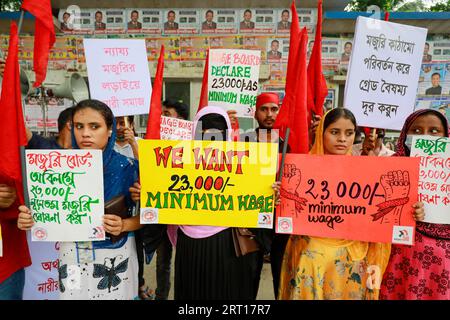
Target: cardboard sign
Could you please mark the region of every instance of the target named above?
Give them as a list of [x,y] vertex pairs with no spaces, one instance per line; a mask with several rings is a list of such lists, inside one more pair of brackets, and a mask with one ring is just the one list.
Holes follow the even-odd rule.
[[411,157],[416,157],[420,158],[419,190],[419,201],[424,202],[425,214],[425,218],[424,222],[443,224],[450,224],[450,139],[448,138],[429,136],[413,136],[411,153]]
[[360,16],[357,21],[344,97],[344,106],[353,112],[359,125],[363,126],[396,130],[401,130],[405,120],[409,114],[413,112],[417,89],[421,64],[427,29],[372,19]]
[[[272,185],[275,179],[278,145],[273,143],[254,143],[211,141],[179,141],[139,140],[141,195],[141,224],[165,224],[198,225],[273,228],[273,207],[274,195]],[[158,176],[155,180],[155,171]]]
[[106,239],[103,224],[104,207],[103,186],[103,163],[101,150],[26,150],[27,185],[33,219],[35,223],[31,231],[33,241],[97,241]]
[[86,39],[84,39],[84,46],[86,54],[86,64],[87,64],[91,98],[100,100],[107,104],[116,116],[147,114],[149,111],[150,99],[152,90],[148,65],[145,40]]
[[287,154],[283,175],[281,193],[281,206],[277,209],[276,232],[331,238],[404,244],[413,244],[415,228],[412,205],[417,202],[419,160],[414,158],[397,158],[338,156],[330,155],[326,156]]
[[161,140],[191,140],[192,138],[193,123],[194,122],[175,118],[161,116],[161,121],[160,136]]
[[237,111],[237,117],[253,117],[256,106],[256,98],[258,91],[258,86],[259,72],[261,61],[261,51],[251,50],[240,50],[212,49],[209,54],[208,85],[208,102],[210,106],[218,106],[224,108],[225,111],[232,110]]

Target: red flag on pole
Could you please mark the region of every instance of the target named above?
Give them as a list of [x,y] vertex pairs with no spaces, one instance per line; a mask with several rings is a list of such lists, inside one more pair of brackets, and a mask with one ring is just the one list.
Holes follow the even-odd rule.
[[300,42],[297,55],[297,78],[294,83],[295,87],[294,95],[293,99],[294,103],[291,107],[291,111],[289,127],[291,128],[291,135],[288,143],[291,148],[291,153],[301,153],[305,154],[309,152],[308,120],[307,99],[307,89],[309,82],[307,78],[307,49],[308,37],[306,28],[303,28],[300,37]]
[[197,113],[204,107],[208,105],[208,78],[209,58],[209,48],[207,51],[206,58],[203,75],[201,93]]
[[23,203],[23,193],[20,154],[19,146],[26,146],[27,142],[23,116],[20,83],[18,49],[18,29],[16,23],[12,21],[8,53],[2,85],[2,91],[0,99],[0,112],[2,116],[2,123],[0,126],[0,150],[2,150],[2,160],[0,163],[0,168],[1,178],[10,180],[14,182],[20,202]]
[[328,93],[326,82],[322,69],[322,0],[318,0],[318,11],[316,31],[314,44],[308,66],[307,75],[308,73],[308,97],[307,99],[309,115],[309,121],[312,117],[311,112],[312,111],[317,115],[323,116],[323,107],[325,99]]
[[51,8],[50,0],[23,0],[21,8],[22,9],[31,13],[36,18],[35,27],[34,54],[34,69],[36,76],[36,80],[33,87],[39,87],[46,77],[49,52],[53,45],[56,39]]
[[162,45],[160,51],[160,55],[158,60],[157,69],[153,85],[151,98],[149,115],[147,124],[147,128],[145,136],[145,139],[160,139],[160,131],[161,121],[162,107],[161,102],[163,81],[164,63],[164,45]]
[[285,96],[281,107],[273,127],[280,130],[280,137],[284,140],[289,121],[292,112],[291,112],[290,108],[295,108],[295,101],[293,100],[295,97],[295,84],[297,77],[297,70],[298,64],[297,59],[297,55],[300,42],[300,30],[298,16],[294,0],[291,5],[292,21],[290,32],[290,36],[289,55],[288,59],[285,92]]

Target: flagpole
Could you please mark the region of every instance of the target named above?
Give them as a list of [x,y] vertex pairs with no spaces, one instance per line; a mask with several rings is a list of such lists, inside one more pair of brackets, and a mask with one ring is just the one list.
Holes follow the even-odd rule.
[[[25,160],[25,147],[21,145],[20,148],[20,158],[21,164],[22,182],[24,201],[25,206],[29,208],[30,199],[29,199],[27,183],[26,161]],[[24,10],[21,10],[21,12],[18,25],[18,36],[19,38],[23,22],[24,14],[25,14]],[[23,115],[25,115],[25,106],[23,106]]]
[[282,157],[280,165],[280,168],[278,177],[278,181],[281,182],[282,180],[283,173],[284,169],[285,158],[286,156],[289,138],[290,132],[290,128],[288,127],[286,131],[285,138],[283,145]]
[[21,12],[18,24],[18,35],[20,35],[21,30],[23,22],[24,14],[25,13],[24,10],[21,10]]

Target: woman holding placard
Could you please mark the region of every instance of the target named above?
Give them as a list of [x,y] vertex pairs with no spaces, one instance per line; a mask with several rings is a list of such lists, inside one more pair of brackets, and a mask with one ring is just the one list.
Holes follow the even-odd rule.
[[[379,291],[376,287],[380,280],[388,262],[390,251],[390,244],[337,239],[302,236],[291,236],[285,250],[280,280],[279,299],[304,299],[311,300],[346,299],[350,300],[377,299]],[[349,110],[342,108],[336,108],[326,113],[317,127],[315,142],[309,154],[322,155],[351,155],[357,127],[355,117]],[[419,217],[422,213],[423,209],[418,207],[415,212]]]
[[[415,246],[393,245],[389,262],[382,283],[380,295],[380,299],[437,300],[450,300],[450,224],[436,224],[421,222],[416,223]],[[397,146],[397,152],[393,156],[410,156],[411,140],[407,138],[413,135],[426,135],[444,137],[449,137],[449,128],[446,118],[439,111],[426,109],[416,111],[407,118],[403,127]]]
[[[116,126],[113,113],[107,105],[97,100],[83,100],[74,107],[72,118],[73,123],[72,132],[73,149],[103,149],[103,175],[105,207],[112,198],[116,199],[121,195],[125,196],[124,203],[128,218],[122,218],[116,214],[104,214],[104,230],[111,235],[103,241],[83,242],[61,242],[59,268],[59,287],[61,299],[137,299],[138,266],[134,236],[132,231],[140,229],[139,216],[130,217],[134,203],[130,198],[129,187],[138,179],[138,166],[136,161],[121,155],[113,150],[116,138]],[[31,210],[22,205],[19,209],[18,227],[22,230],[30,230],[34,223],[31,214]]]
[[[254,236],[252,240],[254,244],[253,250],[238,255],[233,237],[236,228],[220,227],[216,226],[174,225],[168,225],[167,231],[172,244],[176,247],[174,295],[175,300],[255,300],[257,293],[256,283],[259,275],[257,271],[258,265],[258,247],[256,243],[258,236]],[[201,109],[196,115],[193,128],[195,140],[212,141],[231,141],[232,130],[229,117],[222,108],[209,106]],[[135,184],[132,193],[132,197],[136,202],[140,197],[140,184]],[[279,186],[276,182],[272,187],[275,192],[275,203],[279,202]]]

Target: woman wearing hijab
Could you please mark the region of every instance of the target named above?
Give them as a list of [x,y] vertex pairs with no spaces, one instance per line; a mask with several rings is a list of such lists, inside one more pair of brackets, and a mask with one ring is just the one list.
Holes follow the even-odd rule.
[[[315,300],[344,299],[354,300],[377,299],[379,291],[372,286],[367,287],[368,273],[368,266],[378,266],[382,275],[388,263],[390,251],[390,244],[380,243],[373,243],[351,240],[324,238],[305,236],[291,236],[285,250],[280,280],[279,299],[298,299]],[[320,122],[317,128],[315,142],[309,154],[318,155],[346,155],[351,156],[353,144],[357,127],[355,117],[349,110],[342,108],[336,108],[327,112]],[[416,209],[417,213],[420,213],[420,209]]]
[[[110,214],[104,214],[104,227],[106,232],[116,236],[126,231],[124,236],[114,243],[107,237],[105,241],[82,242],[61,242],[59,268],[59,287],[61,299],[122,299],[129,300],[137,298],[137,281],[138,265],[133,231],[140,228],[139,216],[130,217],[134,204],[130,197],[129,188],[138,177],[138,165],[136,161],[121,155],[113,150],[116,138],[116,126],[112,110],[105,104],[97,100],[83,100],[74,107],[72,118],[72,137],[73,149],[102,149],[103,166],[104,198],[106,202],[116,196],[121,195],[125,196],[129,217],[124,219],[116,215]],[[34,224],[31,214],[31,210],[24,206],[20,206],[18,224],[19,229],[26,230],[30,229]]]
[[[450,300],[450,224],[434,224],[422,222],[416,222],[415,246],[397,245],[392,245],[391,257],[383,279],[380,295],[380,299],[435,300]],[[407,138],[413,135],[427,135],[443,137],[449,137],[449,128],[446,118],[438,111],[425,109],[414,112],[406,119],[397,144],[397,152],[392,156],[410,156],[411,140]]]
[[[208,226],[190,226],[186,225],[176,228],[169,226],[169,236],[172,242],[176,243],[175,272],[175,300],[200,299],[216,300],[220,299],[227,300],[248,300],[255,299],[254,287],[258,258],[257,252],[249,253],[243,256],[236,257],[232,236],[231,228]],[[194,136],[196,140],[216,140],[231,141],[231,126],[228,114],[219,107],[206,107],[199,111],[194,120]]]
[[[254,252],[238,257],[236,255],[232,235],[232,229],[227,227],[182,225],[168,225],[167,232],[172,243],[176,248],[174,296],[175,300],[255,300],[255,283],[257,275],[258,252]],[[197,140],[231,141],[231,126],[229,118],[226,112],[218,107],[207,106],[200,110],[195,117],[193,128],[193,136]],[[136,201],[140,196],[140,185],[135,183],[132,193],[132,197]],[[275,199],[279,199],[279,186],[275,183],[272,187],[275,192]]]

